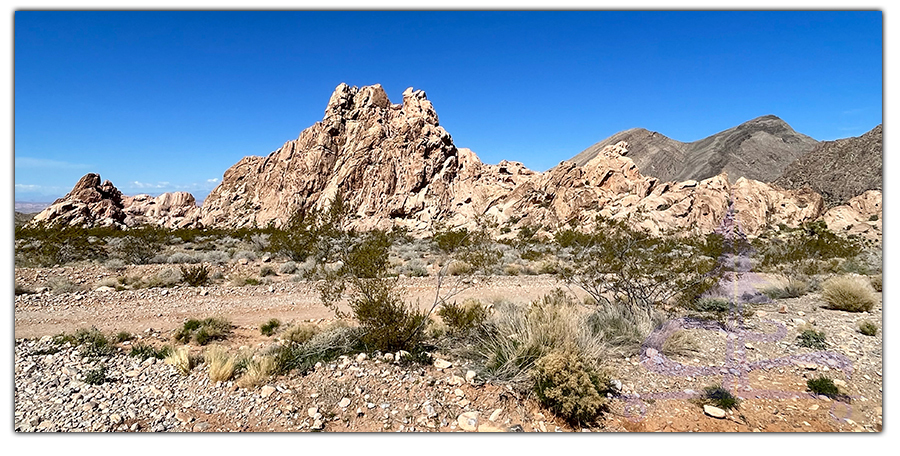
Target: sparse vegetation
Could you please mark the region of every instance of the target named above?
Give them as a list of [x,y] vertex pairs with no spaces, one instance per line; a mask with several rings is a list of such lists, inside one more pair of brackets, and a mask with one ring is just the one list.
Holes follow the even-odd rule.
[[876,324],[868,320],[864,320],[859,322],[858,327],[858,331],[862,334],[869,336],[874,336],[878,333],[878,328]]
[[610,389],[608,379],[587,362],[576,352],[556,349],[538,359],[534,371],[534,390],[542,405],[553,411],[556,415],[573,424],[591,423],[597,419],[608,403],[605,395]]
[[668,356],[675,355],[690,355],[699,351],[699,344],[696,338],[689,332],[685,330],[678,330],[671,334],[663,343],[661,348],[663,353]]
[[210,269],[205,265],[198,265],[196,266],[180,266],[180,270],[183,281],[190,286],[197,287],[206,285],[209,281],[209,277]]
[[189,375],[192,369],[199,364],[198,358],[190,353],[190,350],[186,347],[182,347],[172,351],[164,358],[165,363],[172,365],[183,375]]
[[231,379],[234,374],[237,359],[236,356],[229,354],[225,348],[216,345],[208,348],[204,353],[204,358],[209,370],[209,378],[211,382],[227,381]]
[[245,388],[252,388],[263,384],[276,370],[276,361],[274,356],[268,355],[257,355],[247,360],[245,370],[237,382],[238,386]]
[[210,317],[202,320],[192,319],[185,321],[181,328],[178,329],[174,335],[174,340],[184,343],[188,343],[193,339],[198,345],[205,345],[214,340],[221,340],[226,338],[231,329],[231,325],[229,321],[220,318]]
[[86,371],[84,375],[84,382],[93,385],[99,385],[105,383],[110,380],[107,376],[107,369],[105,365],[102,365]]
[[126,331],[120,331],[115,335],[113,339],[115,343],[120,343],[132,340],[134,337],[132,334]]
[[452,332],[463,335],[473,333],[482,328],[486,320],[488,315],[486,307],[479,301],[474,299],[466,299],[461,306],[455,302],[443,304],[437,313]]
[[829,307],[833,309],[854,312],[870,311],[877,304],[877,298],[870,283],[861,277],[847,275],[834,277],[823,282],[822,287],[822,297]]
[[807,293],[809,289],[808,283],[792,276],[781,275],[777,277],[767,286],[760,291],[771,299],[797,298]]
[[827,345],[824,332],[817,331],[811,328],[807,328],[802,330],[798,336],[798,346],[805,347],[820,350],[826,349]]
[[268,336],[272,336],[281,325],[281,323],[278,319],[272,318],[265,323],[260,326],[260,331],[262,335]]
[[714,385],[705,387],[701,396],[701,402],[717,407],[723,410],[728,410],[737,408],[739,405],[739,399],[732,394],[729,390],[720,385]]
[[132,346],[129,356],[140,358],[142,361],[152,357],[160,360],[164,359],[171,354],[172,350],[170,346],[163,346],[162,348],[158,349],[150,345],[142,343],[137,343]]
[[820,375],[821,376],[807,380],[807,387],[814,395],[823,395],[833,399],[839,395],[839,390],[838,388],[831,379]]

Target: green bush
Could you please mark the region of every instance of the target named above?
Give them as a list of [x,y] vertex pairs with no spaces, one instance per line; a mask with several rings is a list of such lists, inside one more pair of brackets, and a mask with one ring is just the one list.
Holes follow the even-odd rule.
[[701,397],[701,401],[724,410],[728,410],[736,408],[739,406],[739,400],[727,389],[720,385],[714,385],[712,386],[705,387]]
[[268,336],[272,336],[281,325],[281,323],[278,319],[272,318],[265,323],[260,326],[260,331],[262,335]]
[[797,298],[806,294],[809,290],[809,285],[805,281],[789,276],[781,276],[776,278],[771,284],[763,288],[761,292],[772,299]]
[[272,266],[268,265],[265,265],[260,268],[259,275],[261,277],[273,276],[277,276],[277,274]]
[[172,351],[171,347],[165,346],[159,349],[143,343],[139,343],[132,346],[129,356],[139,358],[143,361],[149,358],[163,359],[167,357]]
[[[781,266],[786,270],[799,271],[808,274],[814,274],[819,272],[818,267],[821,261],[842,258],[854,258],[862,252],[863,244],[857,239],[842,237],[830,231],[824,221],[820,220],[815,222],[804,224],[801,228],[793,230],[784,230],[778,235],[767,233],[754,240],[753,246],[761,259],[760,263],[761,267],[772,267]],[[809,270],[800,270],[811,266],[815,266]]]
[[858,331],[863,334],[869,336],[874,336],[877,334],[878,328],[876,324],[872,322],[867,320],[859,321],[858,327]]
[[120,331],[115,335],[114,340],[116,343],[120,343],[134,339],[133,335],[126,331]]
[[802,347],[806,347],[820,350],[825,349],[827,345],[825,340],[825,336],[824,332],[820,332],[813,329],[804,329],[798,336],[798,345]]
[[99,385],[111,380],[106,376],[107,370],[106,366],[101,365],[93,369],[86,371],[84,377],[84,382],[93,385]]
[[226,320],[219,318],[210,317],[202,320],[188,319],[174,335],[175,340],[184,343],[188,343],[193,339],[198,345],[205,345],[214,340],[218,340],[225,339],[231,330],[231,324]]
[[68,342],[75,346],[79,346],[81,355],[87,357],[109,356],[114,353],[114,348],[110,343],[108,339],[99,329],[93,327],[89,329],[81,328],[71,335],[63,334],[58,335],[54,338],[54,342],[60,344]]
[[819,377],[807,380],[807,388],[813,393],[817,395],[823,395],[831,398],[836,398],[839,394],[839,390],[838,388],[831,379],[820,375]]
[[534,390],[541,404],[561,418],[574,425],[595,422],[607,405],[605,394],[610,390],[608,379],[575,352],[555,350],[537,359],[534,372]]
[[291,328],[283,333],[283,339],[296,344],[302,344],[308,341],[321,332],[320,328],[311,324],[303,324],[292,328]]
[[205,265],[190,266],[186,267],[182,265],[180,269],[183,281],[190,286],[194,286],[194,287],[206,285],[209,281],[209,275],[210,271],[209,268]]
[[488,316],[486,307],[483,306],[480,301],[473,299],[467,299],[462,305],[458,305],[455,301],[451,303],[444,303],[437,313],[452,332],[462,335],[473,333],[481,329],[485,322]]
[[699,312],[716,313],[721,313],[728,312],[730,308],[730,301],[725,298],[703,298],[696,301],[693,307],[693,309]]
[[877,298],[870,283],[863,279],[848,275],[833,277],[822,283],[822,297],[829,307],[833,309],[854,312],[870,311],[877,304]]

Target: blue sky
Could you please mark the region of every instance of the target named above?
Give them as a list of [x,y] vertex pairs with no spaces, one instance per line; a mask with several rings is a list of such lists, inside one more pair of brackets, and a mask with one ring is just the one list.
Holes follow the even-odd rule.
[[381,83],[396,103],[407,86],[425,90],[456,145],[473,149],[487,164],[509,158],[541,172],[620,130],[641,126],[681,141],[694,141],[762,115],[776,114],[798,131],[821,141],[859,135],[882,123],[882,12],[83,12],[21,12],[15,12],[15,200],[48,202],[66,193],[86,172],[97,172],[128,194],[186,190],[203,199],[230,166],[246,155],[267,155],[320,119],[332,90],[342,82],[358,86]]

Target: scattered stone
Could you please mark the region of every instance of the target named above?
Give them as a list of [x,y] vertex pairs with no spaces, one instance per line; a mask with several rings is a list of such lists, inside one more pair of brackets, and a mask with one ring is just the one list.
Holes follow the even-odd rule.
[[345,397],[343,398],[342,398],[338,404],[340,408],[346,408],[350,405],[351,401],[349,398]]
[[458,416],[457,421],[459,428],[465,431],[469,431],[470,432],[475,431],[479,428],[478,412],[465,412]]
[[496,422],[499,418],[503,410],[502,408],[498,408],[493,411],[489,417],[489,421]]
[[446,369],[452,367],[452,363],[446,360],[441,359],[437,357],[434,361],[434,367],[440,369]]
[[703,405],[703,409],[706,414],[710,416],[718,419],[722,419],[726,417],[726,412],[720,408],[708,405]]
[[270,396],[276,391],[275,387],[268,385],[266,385],[261,388],[260,392],[260,396],[264,398],[266,398]]

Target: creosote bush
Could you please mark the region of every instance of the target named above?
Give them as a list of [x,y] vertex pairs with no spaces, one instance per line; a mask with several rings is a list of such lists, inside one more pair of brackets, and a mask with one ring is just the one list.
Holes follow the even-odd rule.
[[870,311],[877,303],[877,298],[871,285],[865,278],[848,275],[829,278],[822,285],[822,297],[829,307],[833,309],[854,312]]
[[556,415],[575,425],[594,422],[607,405],[606,394],[610,389],[609,380],[576,352],[556,349],[538,359],[534,371],[534,390],[542,405],[553,411]]
[[89,370],[85,372],[84,377],[84,382],[93,385],[99,385],[104,383],[110,380],[106,375],[107,369],[105,365],[101,365],[97,367]]
[[466,299],[462,305],[458,305],[455,301],[451,303],[444,303],[440,308],[437,313],[450,330],[452,332],[462,335],[473,333],[482,328],[488,316],[487,309],[481,302],[475,299]]

